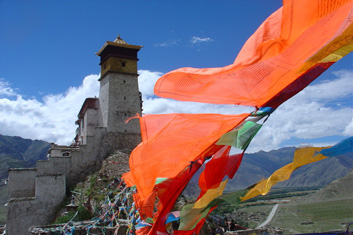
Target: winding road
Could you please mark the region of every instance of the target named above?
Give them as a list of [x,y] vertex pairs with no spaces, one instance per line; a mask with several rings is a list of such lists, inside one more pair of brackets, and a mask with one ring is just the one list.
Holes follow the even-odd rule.
[[258,226],[256,227],[259,228],[266,226],[272,219],[274,215],[278,208],[279,204],[276,204],[272,209],[269,215],[265,221],[261,224]]

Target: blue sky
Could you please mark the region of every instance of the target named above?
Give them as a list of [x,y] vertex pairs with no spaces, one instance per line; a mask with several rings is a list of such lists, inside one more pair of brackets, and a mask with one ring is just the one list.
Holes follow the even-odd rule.
[[[221,67],[231,64],[247,39],[268,16],[282,5],[282,0],[258,0],[246,1],[226,0],[218,1],[202,0],[188,1],[184,0],[176,1],[159,0],[153,1],[132,0],[128,1],[79,1],[0,0],[0,134],[21,136],[25,138],[40,139],[67,145],[74,136],[75,127],[74,123],[83,100],[87,97],[98,96],[99,58],[95,54],[107,40],[113,41],[119,33],[127,43],[144,46],[139,53],[140,90],[144,93],[145,112],[150,113],[183,112],[212,112],[231,113],[235,107],[206,105],[190,103],[184,104],[154,97],[152,93],[153,83],[158,77],[167,72],[182,67]],[[261,149],[268,150],[289,145],[309,144],[329,144],[353,134],[352,118],[353,68],[353,57],[352,53],[333,66],[314,82],[311,88],[305,90],[274,113],[253,144],[254,151]],[[316,91],[321,89],[321,93],[313,95]],[[247,111],[245,107],[239,111]]]
[[[25,94],[37,97],[41,94],[62,92],[70,86],[78,86],[87,74],[95,74],[99,72],[99,58],[94,54],[99,50],[106,40],[114,40],[119,33],[127,43],[145,46],[139,54],[139,69],[163,72],[164,73],[180,67],[217,67],[231,64],[243,44],[265,18],[281,5],[281,1],[275,0],[265,1],[254,1],[254,6],[237,1],[137,1],[42,1],[0,0],[1,62],[1,76],[8,80]],[[210,41],[192,41],[193,37],[204,39],[210,38]]]

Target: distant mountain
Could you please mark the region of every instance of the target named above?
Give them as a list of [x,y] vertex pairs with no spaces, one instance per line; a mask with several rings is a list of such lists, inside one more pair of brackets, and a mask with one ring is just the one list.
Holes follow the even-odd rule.
[[46,159],[47,153],[50,147],[50,143],[40,140],[36,140],[24,139],[20,137],[15,137],[0,135],[0,179],[7,178],[8,172],[8,168],[27,168],[34,167],[37,160]]
[[[275,171],[283,166],[292,162],[296,147],[286,147],[280,149],[267,152],[262,151],[250,154],[245,154],[238,171],[232,180],[230,180],[226,188],[227,191],[231,191],[246,188],[251,185],[256,183],[262,179],[267,178]],[[321,161],[304,166],[294,171],[290,179],[286,181],[278,183],[275,187],[323,187],[335,180],[344,176],[353,170],[353,152],[335,157],[328,158]]]
[[321,187],[325,186],[329,184],[333,181],[342,177],[343,177],[353,170],[353,152],[347,154],[335,157],[327,158],[318,162],[307,165],[300,168],[294,171],[290,179],[286,181],[279,183],[278,186],[283,187],[306,187],[317,186]]
[[268,152],[262,151],[256,152],[258,153],[245,154],[243,158],[242,162],[236,174],[233,179],[229,182],[227,186],[227,190],[234,190],[247,188],[249,186],[256,183],[262,179],[268,177],[275,171],[283,166],[292,162],[294,153],[296,148],[294,147],[287,147],[276,150],[273,150]]

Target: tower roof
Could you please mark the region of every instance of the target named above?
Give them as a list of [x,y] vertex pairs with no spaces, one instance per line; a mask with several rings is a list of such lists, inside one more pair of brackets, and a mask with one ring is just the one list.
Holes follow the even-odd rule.
[[118,35],[118,37],[113,41],[115,42],[110,41],[106,41],[106,42],[103,46],[96,54],[96,55],[101,56],[102,52],[108,47],[119,47],[131,49],[139,50],[143,47],[141,46],[135,45],[131,45],[129,44],[120,37],[120,35]]
[[127,45],[129,44],[121,38],[119,33],[118,37],[114,40],[115,43]]
[[99,102],[98,98],[86,98],[86,99],[83,104],[79,112],[78,117],[79,119],[83,118],[84,115],[87,109],[98,109],[99,106]]

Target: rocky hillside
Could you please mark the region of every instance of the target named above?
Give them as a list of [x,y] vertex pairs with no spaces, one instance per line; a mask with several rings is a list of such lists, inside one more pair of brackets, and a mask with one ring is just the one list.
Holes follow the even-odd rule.
[[97,213],[105,199],[109,195],[114,192],[117,187],[120,183],[120,179],[123,173],[129,171],[128,158],[129,160],[129,154],[123,152],[117,151],[103,161],[102,166],[100,170],[91,174],[86,181],[79,183],[73,191],[78,204],[83,204],[93,215]]

